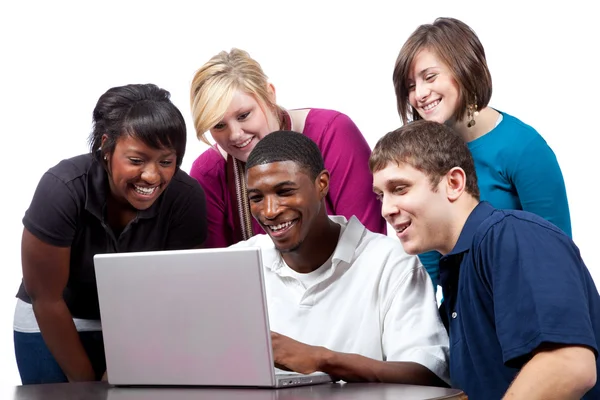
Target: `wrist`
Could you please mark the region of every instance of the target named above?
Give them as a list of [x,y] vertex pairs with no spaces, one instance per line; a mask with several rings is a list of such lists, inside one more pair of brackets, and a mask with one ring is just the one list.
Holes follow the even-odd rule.
[[318,371],[324,372],[330,369],[335,363],[335,356],[336,356],[335,352],[321,346],[316,348],[317,362]]

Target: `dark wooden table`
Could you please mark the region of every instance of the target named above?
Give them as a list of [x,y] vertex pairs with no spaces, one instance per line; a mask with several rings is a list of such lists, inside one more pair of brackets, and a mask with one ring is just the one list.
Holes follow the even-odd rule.
[[71,399],[84,400],[184,400],[299,400],[320,399],[355,400],[413,400],[436,399],[466,399],[461,390],[431,387],[395,384],[363,383],[341,383],[277,389],[185,388],[117,388],[101,382],[58,384],[19,386],[11,388],[0,389],[0,398],[8,400],[67,400]]

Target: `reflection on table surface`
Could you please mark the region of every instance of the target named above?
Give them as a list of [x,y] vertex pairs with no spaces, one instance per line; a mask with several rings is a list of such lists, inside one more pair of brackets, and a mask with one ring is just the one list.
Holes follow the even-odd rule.
[[[326,384],[290,388],[274,389],[240,388],[199,388],[195,387],[159,388],[142,388],[114,387],[104,383],[96,382],[84,383],[19,386],[13,389],[12,399],[17,400],[67,400],[71,399],[86,400],[157,400],[161,399],[178,400],[202,400],[206,399],[217,400],[283,400],[338,399],[351,400],[355,399],[376,400],[400,399],[405,400],[444,399],[467,399],[460,390],[431,387],[394,384],[364,383],[348,383]],[[2,395],[3,399],[12,397]]]

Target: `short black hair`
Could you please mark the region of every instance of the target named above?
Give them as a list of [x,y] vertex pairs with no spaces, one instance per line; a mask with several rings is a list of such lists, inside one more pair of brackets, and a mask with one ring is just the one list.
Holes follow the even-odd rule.
[[249,155],[246,164],[246,170],[255,166],[277,162],[290,161],[294,162],[303,169],[307,171],[312,180],[315,180],[320,173],[325,169],[323,158],[320,150],[314,141],[300,133],[292,131],[277,131],[269,134],[259,141]]
[[[100,97],[93,111],[93,130],[89,137],[90,150],[96,159],[101,162],[105,155],[113,153],[118,139],[126,134],[141,140],[150,147],[156,149],[166,148],[173,149],[176,153],[176,166],[180,166],[184,156],[187,138],[185,121],[180,111],[170,100],[170,93],[152,84],[132,84],[111,88]],[[107,134],[107,139],[102,146],[102,136]]]

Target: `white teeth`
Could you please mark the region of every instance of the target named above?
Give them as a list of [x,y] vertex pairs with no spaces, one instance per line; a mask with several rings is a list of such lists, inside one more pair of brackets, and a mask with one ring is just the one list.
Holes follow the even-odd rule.
[[242,148],[246,146],[251,142],[252,138],[252,137],[250,138],[244,142],[238,145],[233,145],[238,148]]
[[397,234],[398,233],[401,233],[407,229],[410,224],[409,224],[407,225],[406,225],[400,228],[396,229]]
[[269,227],[271,230],[275,232],[288,227],[292,225],[293,223],[293,221],[289,221],[284,223]]
[[151,187],[151,188],[134,185],[134,187],[135,191],[141,194],[145,195],[149,195],[155,192],[155,191],[158,187],[159,186]]
[[440,100],[437,100],[433,102],[424,107],[422,108],[427,111],[434,108],[436,106],[440,103]]

